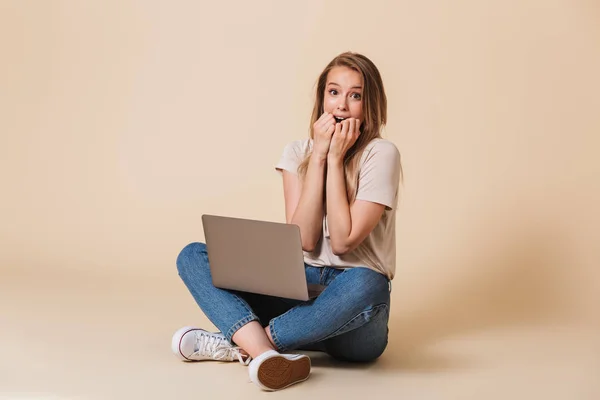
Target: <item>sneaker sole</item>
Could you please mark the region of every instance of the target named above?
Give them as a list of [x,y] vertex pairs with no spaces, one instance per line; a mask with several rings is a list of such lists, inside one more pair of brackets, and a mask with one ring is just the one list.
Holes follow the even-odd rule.
[[261,363],[257,372],[257,377],[261,385],[270,390],[279,390],[308,379],[310,375],[311,365],[310,359],[305,356],[291,360],[282,356],[277,356],[268,359]]

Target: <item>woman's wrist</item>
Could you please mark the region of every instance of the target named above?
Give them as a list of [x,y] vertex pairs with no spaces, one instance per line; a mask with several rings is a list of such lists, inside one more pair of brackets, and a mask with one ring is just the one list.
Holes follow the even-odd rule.
[[327,159],[327,164],[330,166],[334,166],[343,165],[343,157],[340,157],[336,155],[328,154]]
[[314,153],[313,154],[310,159],[310,162],[316,164],[320,166],[324,166],[326,163],[328,158],[327,154],[323,155],[322,155]]

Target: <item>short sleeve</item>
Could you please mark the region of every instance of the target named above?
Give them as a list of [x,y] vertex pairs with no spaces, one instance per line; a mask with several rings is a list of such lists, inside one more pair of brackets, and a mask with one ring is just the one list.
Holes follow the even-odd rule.
[[400,154],[397,148],[392,142],[385,140],[378,140],[372,147],[366,149],[359,175],[356,200],[360,200],[369,201],[385,205],[389,209],[393,209],[396,205],[401,173],[401,167]]
[[274,168],[278,171],[276,172],[282,173],[282,169],[290,172],[296,174],[299,166],[303,160],[304,156],[306,143],[302,140],[297,140],[290,143],[285,146],[282,154],[279,161]]

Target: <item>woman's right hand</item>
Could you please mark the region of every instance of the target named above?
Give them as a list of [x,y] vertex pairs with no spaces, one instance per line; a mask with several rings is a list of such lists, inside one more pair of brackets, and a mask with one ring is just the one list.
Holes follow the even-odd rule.
[[335,120],[332,114],[325,112],[321,116],[313,125],[313,135],[314,139],[313,144],[313,154],[323,160],[326,160],[332,136],[335,130]]

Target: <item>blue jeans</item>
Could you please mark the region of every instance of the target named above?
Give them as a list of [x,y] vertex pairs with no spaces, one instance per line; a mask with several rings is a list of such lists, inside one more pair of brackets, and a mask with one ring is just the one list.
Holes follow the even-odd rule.
[[179,253],[177,260],[178,273],[198,305],[208,318],[226,337],[233,344],[232,337],[237,330],[251,321],[257,321],[265,328],[268,324],[274,342],[280,353],[295,349],[324,351],[337,359],[347,361],[371,361],[383,354],[388,342],[388,326],[391,284],[386,276],[367,268],[338,269],[327,267],[315,267],[305,264],[307,282],[325,285],[325,289],[316,299],[301,301],[245,292],[216,288],[212,283],[206,246],[202,243],[190,243]]

